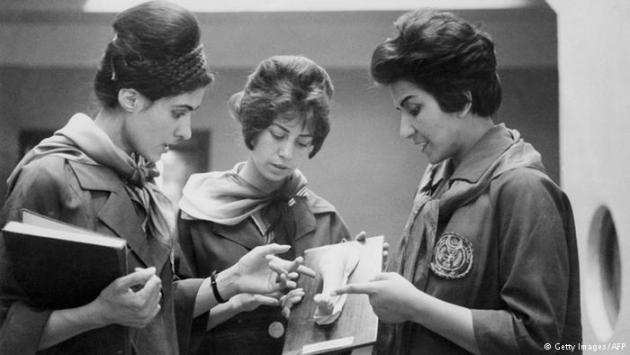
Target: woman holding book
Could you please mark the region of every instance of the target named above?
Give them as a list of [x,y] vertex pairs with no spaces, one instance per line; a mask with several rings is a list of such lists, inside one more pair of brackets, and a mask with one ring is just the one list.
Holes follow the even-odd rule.
[[449,13],[426,10],[406,13],[395,22],[396,33],[376,47],[372,57],[371,73],[375,81],[387,87],[392,96],[394,106],[400,113],[400,136],[413,142],[431,163],[421,181],[395,257],[391,259],[390,272],[379,274],[372,282],[343,286],[338,293],[367,293],[375,312],[383,323],[379,333],[379,349],[385,354],[548,354],[545,344],[575,344],[581,342],[581,329],[578,258],[571,206],[566,194],[546,175],[539,153],[514,130],[493,122],[501,102],[501,86],[497,72],[494,44],[489,36],[462,19]]
[[[33,307],[12,275],[0,241],[0,354],[62,353],[67,354],[168,354],[187,353],[190,332],[204,331],[209,309],[221,299],[243,292],[273,292],[296,284],[288,278],[294,276],[300,262],[283,262],[271,255],[286,252],[289,247],[274,244],[255,249],[240,258],[235,265],[210,278],[177,280],[173,259],[173,218],[167,198],[159,192],[153,182],[156,172],[153,164],[173,144],[191,137],[191,114],[201,106],[206,87],[214,80],[207,70],[197,19],[189,11],[168,2],[148,2],[119,13],[113,25],[116,34],[107,47],[94,81],[95,93],[102,107],[94,119],[84,114],[75,114],[64,127],[38,145],[20,162],[9,179],[9,194],[2,211],[0,222],[18,219],[19,210],[25,208],[46,216],[105,234],[125,239],[128,246],[128,275],[118,278],[108,286],[91,303],[68,309],[42,309]],[[128,335],[130,349],[119,341]]]
[[[339,242],[349,238],[349,232],[332,204],[309,190],[305,176],[297,168],[308,158],[314,157],[320,149],[329,131],[329,116],[333,87],[330,77],[324,69],[309,59],[301,56],[276,56],[263,60],[249,77],[244,89],[231,97],[229,104],[231,114],[241,125],[245,145],[250,150],[248,159],[235,165],[231,170],[192,175],[184,188],[180,207],[179,232],[181,245],[196,277],[207,277],[214,271],[229,268],[251,249],[273,243],[289,244],[293,248],[283,256],[290,258],[301,255],[305,249]],[[211,330],[196,350],[195,354],[281,354],[283,346],[287,315],[292,304],[301,300],[303,292],[298,289],[286,294],[241,294],[212,309],[208,326]]]

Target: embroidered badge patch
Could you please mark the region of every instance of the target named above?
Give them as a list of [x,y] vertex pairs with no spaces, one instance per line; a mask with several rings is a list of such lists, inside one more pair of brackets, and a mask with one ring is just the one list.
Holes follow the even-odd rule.
[[466,276],[472,267],[473,259],[473,254],[472,243],[461,235],[452,232],[448,232],[441,235],[434,248],[434,254],[430,266],[431,270],[437,275],[449,279],[458,279]]

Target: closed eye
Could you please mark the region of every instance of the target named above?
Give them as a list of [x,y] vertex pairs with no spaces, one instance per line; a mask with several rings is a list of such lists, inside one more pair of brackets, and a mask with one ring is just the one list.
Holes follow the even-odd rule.
[[175,110],[171,112],[173,118],[178,119],[182,117],[183,117],[189,113],[189,110]]
[[404,109],[411,115],[415,117],[421,112],[422,106],[423,105],[408,102],[404,105]]
[[308,148],[312,145],[312,141],[309,139],[310,140],[306,140],[300,141],[301,140],[296,141],[297,145],[302,148]]
[[278,139],[276,140],[281,140],[285,138],[286,134],[283,132],[279,132],[273,129],[269,129],[269,131],[273,138]]

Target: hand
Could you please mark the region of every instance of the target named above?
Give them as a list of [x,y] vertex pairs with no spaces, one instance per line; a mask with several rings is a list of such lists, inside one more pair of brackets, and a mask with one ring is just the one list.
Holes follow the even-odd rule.
[[278,306],[282,303],[273,295],[266,295],[245,293],[241,293],[234,296],[230,298],[229,303],[239,312],[248,311],[252,311],[256,309],[261,305],[272,306]]
[[291,246],[285,245],[279,245],[275,243],[257,247],[245,255],[234,265],[220,274],[227,274],[226,278],[231,278],[235,280],[238,293],[256,293],[265,294],[270,293],[288,288],[296,288],[296,283],[292,280],[297,278],[300,273],[313,273],[315,272],[302,265],[303,260],[300,256],[293,261],[289,261],[276,257],[275,254],[283,253],[289,250]]
[[[160,310],[161,288],[161,280],[155,274],[156,270],[154,266],[146,269],[137,268],[135,272],[119,278],[115,280],[103,290],[95,300],[90,304],[96,309],[96,313],[103,321],[104,325],[115,324],[119,324],[130,327],[143,328],[155,317]],[[132,291],[133,287],[137,291]]]
[[291,290],[280,298],[280,302],[282,306],[281,314],[287,319],[289,318],[291,309],[295,304],[300,303],[303,298],[306,292],[301,288],[298,288]]
[[389,272],[391,273],[380,273],[368,282],[362,283],[348,284],[333,291],[332,295],[345,293],[352,294],[367,294],[375,314],[384,322],[398,323],[413,319],[411,311],[418,300],[419,293],[421,292],[406,279],[397,273]]

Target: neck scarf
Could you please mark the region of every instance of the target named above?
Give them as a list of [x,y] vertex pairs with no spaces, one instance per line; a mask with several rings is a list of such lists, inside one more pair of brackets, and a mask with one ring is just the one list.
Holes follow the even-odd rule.
[[[238,173],[246,162],[242,162],[235,165],[232,170],[191,175],[183,190],[179,206],[183,213],[182,217],[186,219],[196,219],[205,220],[224,225],[236,225],[272,203],[280,201],[285,205],[298,213],[318,213],[335,210],[332,206],[323,199],[317,198],[306,188],[307,180],[297,168],[279,189],[270,193],[262,191],[242,178]],[[292,219],[299,219],[297,216]]]
[[160,192],[153,180],[158,174],[154,163],[149,163],[140,156],[134,157],[130,156],[112,142],[108,135],[98,127],[91,118],[83,114],[75,114],[63,128],[55,132],[53,136],[43,140],[22,159],[7,181],[11,190],[22,167],[32,161],[45,156],[55,154],[70,160],[77,161],[88,164],[105,166],[115,171],[125,182],[124,186],[130,197],[144,208],[146,217],[143,227],[148,236],[152,236],[162,242],[170,245],[171,236],[174,229],[174,215],[172,206],[167,197]]
[[[543,170],[539,153],[529,144],[523,141],[516,130],[509,130],[512,142],[507,149],[500,154],[498,158],[491,162],[475,183],[460,181],[445,189],[442,184],[448,184],[448,178],[453,172],[452,160],[448,159],[436,165],[429,166],[423,177],[415,197],[412,210],[405,225],[397,253],[397,257],[391,259],[388,269],[399,273],[421,290],[425,290],[428,280],[430,267],[439,222],[448,220],[457,209],[476,199],[486,191],[492,180],[507,171],[520,167],[530,167]],[[394,349],[394,354],[403,354],[406,347],[405,339],[411,336],[412,325],[405,323],[393,325],[382,325],[380,330],[384,346],[389,349]],[[434,189],[446,190],[440,195],[433,194]]]

